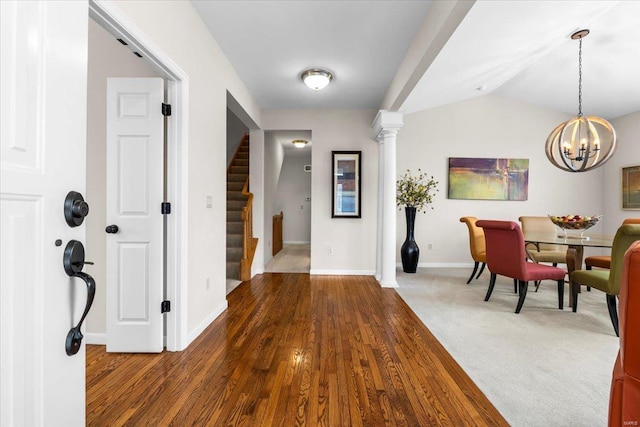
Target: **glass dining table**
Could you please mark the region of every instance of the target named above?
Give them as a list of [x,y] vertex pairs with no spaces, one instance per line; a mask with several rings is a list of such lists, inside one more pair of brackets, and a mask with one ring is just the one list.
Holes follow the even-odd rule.
[[[566,261],[568,276],[575,270],[582,269],[584,252],[584,247],[605,248],[611,248],[614,236],[595,234],[590,234],[587,236],[574,235],[576,236],[564,235],[537,234],[531,232],[524,235],[525,243],[531,243],[536,245],[543,244],[566,245],[568,248],[566,254]],[[572,307],[573,303],[572,293],[569,291],[569,306]]]

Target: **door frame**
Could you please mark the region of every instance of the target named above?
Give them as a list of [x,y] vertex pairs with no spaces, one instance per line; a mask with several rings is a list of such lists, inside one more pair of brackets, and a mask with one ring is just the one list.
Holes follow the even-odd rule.
[[143,56],[167,83],[167,102],[174,107],[167,125],[167,197],[171,204],[171,214],[167,216],[166,227],[166,268],[167,298],[171,303],[171,311],[165,314],[166,324],[166,350],[171,351],[182,351],[189,345],[187,331],[186,285],[188,281],[188,207],[186,201],[188,190],[188,152],[187,148],[188,134],[188,105],[189,79],[187,74],[176,64],[134,23],[116,6],[112,2],[101,0],[89,0],[89,16],[111,34],[127,42],[134,50]]

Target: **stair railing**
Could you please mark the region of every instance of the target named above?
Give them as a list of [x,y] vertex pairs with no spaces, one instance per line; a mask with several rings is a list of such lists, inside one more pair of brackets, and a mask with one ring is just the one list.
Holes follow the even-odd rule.
[[242,258],[240,266],[240,275],[241,280],[248,280],[247,275],[250,279],[250,269],[255,249],[255,243],[252,230],[252,211],[253,193],[249,192],[249,178],[247,178],[242,190],[242,194],[247,197],[247,202],[241,213],[241,219],[243,223],[243,247]]

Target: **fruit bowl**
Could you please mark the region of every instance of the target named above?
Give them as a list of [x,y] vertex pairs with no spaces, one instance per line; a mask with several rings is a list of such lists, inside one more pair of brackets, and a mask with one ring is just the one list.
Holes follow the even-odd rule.
[[587,216],[575,215],[569,215],[559,216],[549,215],[550,220],[558,227],[564,230],[579,230],[583,231],[592,227],[602,218],[602,215]]

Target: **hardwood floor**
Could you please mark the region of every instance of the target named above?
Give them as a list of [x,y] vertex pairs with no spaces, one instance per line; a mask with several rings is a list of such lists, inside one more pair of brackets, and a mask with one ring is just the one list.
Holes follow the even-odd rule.
[[87,426],[93,426],[308,426],[508,426],[507,422],[418,319],[393,289],[382,289],[371,276],[310,276],[306,274],[266,273],[238,286],[228,295],[229,307],[187,350],[178,353],[146,354],[106,354],[103,346],[87,346]]

